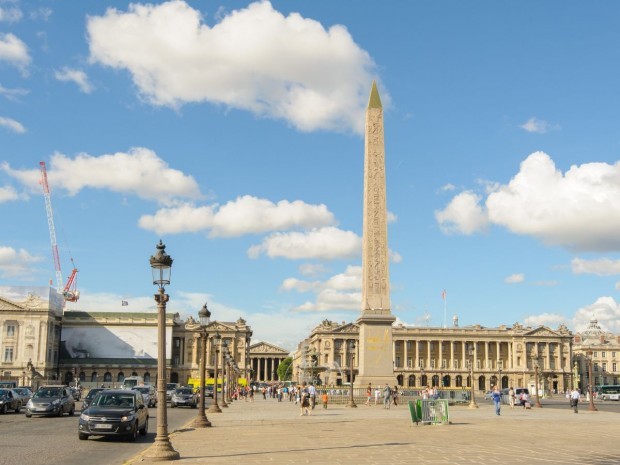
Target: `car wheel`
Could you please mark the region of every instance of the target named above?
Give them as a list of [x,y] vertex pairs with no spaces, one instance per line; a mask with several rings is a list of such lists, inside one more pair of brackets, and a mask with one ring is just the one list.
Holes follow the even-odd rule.
[[79,440],[86,440],[88,439],[88,435],[83,433],[78,433],[78,436]]
[[4,404],[0,410],[0,413],[5,414],[7,413],[7,404]]
[[33,415],[27,413],[25,414],[26,418],[31,418],[32,416]]
[[16,409],[15,408],[15,413],[20,413],[21,407],[22,407],[21,403],[18,403]]
[[75,408],[76,407],[72,406],[69,412],[69,416],[73,416],[75,412]]
[[177,406],[175,404],[171,402],[170,406],[171,408],[175,408]]
[[128,435],[127,439],[130,441],[135,441],[138,435],[138,431],[137,420],[136,423],[132,429],[131,433]]
[[146,436],[148,432],[148,425],[149,419],[147,415],[144,426],[141,430],[140,428],[139,434],[142,436]]
[[58,413],[57,414],[58,417],[62,417],[64,412],[63,413],[63,408],[62,405],[59,409]]

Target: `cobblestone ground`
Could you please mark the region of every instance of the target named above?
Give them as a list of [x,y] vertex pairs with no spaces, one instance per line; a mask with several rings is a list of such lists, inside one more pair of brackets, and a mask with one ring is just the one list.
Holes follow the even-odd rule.
[[[450,407],[451,425],[416,425],[412,423],[407,407],[400,405],[387,410],[379,406],[359,406],[356,410],[334,405],[326,410],[319,406],[308,416],[300,416],[296,406],[287,402],[258,399],[254,402],[235,402],[221,414],[208,415],[214,427],[202,430],[184,429],[171,434],[172,445],[181,455],[181,459],[170,463],[181,464],[344,464],[529,464],[573,464],[585,465],[620,464],[620,417],[618,413],[581,411],[576,415],[569,409],[535,409],[529,410],[502,408],[502,416],[495,415],[491,405],[481,405],[478,410],[460,406]],[[128,463],[135,464],[144,463],[140,456]]]

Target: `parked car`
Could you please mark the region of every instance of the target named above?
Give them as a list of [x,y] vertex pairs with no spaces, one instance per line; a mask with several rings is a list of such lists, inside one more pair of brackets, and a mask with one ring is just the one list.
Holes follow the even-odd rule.
[[158,399],[157,398],[157,394],[154,386],[150,385],[146,385],[139,387],[135,387],[132,389],[141,393],[143,397],[144,404],[148,407],[156,407]]
[[141,393],[135,390],[128,390],[108,389],[98,393],[86,410],[82,411],[78,424],[78,439],[87,440],[89,436],[123,436],[130,440],[135,440],[138,434],[145,436],[148,431],[149,414]]
[[209,397],[213,398],[214,396],[214,385],[206,385],[205,388],[205,397]]
[[18,394],[14,390],[2,388],[0,391],[0,414],[6,414],[10,409],[16,413],[20,413],[22,405],[22,401]]
[[30,389],[31,388],[23,387],[18,387],[13,389],[13,391],[17,393],[21,400],[22,404],[24,407],[31,398],[33,393]]
[[29,418],[33,415],[52,416],[62,416],[65,412],[72,416],[75,411],[75,401],[68,387],[61,385],[50,385],[41,387],[34,394],[29,402],[27,403],[25,415]]
[[91,388],[83,399],[82,402],[82,410],[85,410],[90,404],[94,398],[98,393],[107,389],[108,388]]
[[180,387],[178,383],[167,383],[166,386],[166,397],[167,401],[170,401],[172,396],[174,393],[176,389]]
[[177,388],[171,398],[171,402],[170,404],[171,408],[179,406],[188,406],[192,408],[196,408],[198,402],[197,395],[193,392],[192,388],[186,387],[188,388]]

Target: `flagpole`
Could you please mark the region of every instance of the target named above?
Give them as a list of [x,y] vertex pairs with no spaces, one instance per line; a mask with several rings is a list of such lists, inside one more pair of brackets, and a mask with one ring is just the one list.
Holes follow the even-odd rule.
[[447,328],[447,294],[445,290],[445,288],[443,292],[444,308],[444,323],[443,325],[444,329]]

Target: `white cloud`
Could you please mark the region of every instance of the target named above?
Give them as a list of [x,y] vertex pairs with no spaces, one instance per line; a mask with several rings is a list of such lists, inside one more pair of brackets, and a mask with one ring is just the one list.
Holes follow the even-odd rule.
[[78,86],[82,92],[88,94],[93,91],[93,85],[89,82],[88,77],[84,71],[73,69],[67,67],[63,67],[60,71],[55,71],[55,78],[60,81],[65,82],[73,82],[78,85]]
[[362,266],[350,266],[346,268],[345,272],[337,274],[324,281],[305,281],[294,278],[287,278],[282,284],[280,290],[285,291],[295,291],[301,293],[311,292],[315,294],[314,300],[309,300],[293,309],[293,311],[300,312],[321,312],[346,311],[359,310],[361,306],[361,296]]
[[488,222],[487,213],[479,203],[482,197],[470,191],[465,191],[455,196],[444,210],[435,212],[435,217],[439,224],[441,230],[446,234],[459,233],[467,235],[486,229]]
[[265,238],[261,244],[253,246],[248,250],[248,257],[257,258],[263,253],[272,258],[278,257],[292,259],[318,259],[323,260],[344,259],[360,256],[362,248],[362,240],[358,235],[350,231],[346,231],[333,227],[326,227],[304,232],[275,233]]
[[387,214],[387,222],[390,223],[396,223],[398,220],[398,218],[396,214],[392,212],[388,211]]
[[256,234],[299,227],[304,228],[312,228],[333,224],[335,220],[333,215],[325,205],[311,205],[301,201],[292,201],[282,200],[277,203],[247,195],[228,202],[221,206],[216,205],[197,207],[190,205],[184,205],[159,210],[155,215],[145,215],[139,219],[139,226],[148,230],[153,230],[160,234],[191,232],[197,232],[203,230],[209,230],[209,237],[236,237],[248,234]]
[[25,89],[10,89],[3,87],[0,83],[0,94],[10,100],[17,100],[19,96],[27,95],[29,91]]
[[[170,1],[159,5],[131,4],[126,13],[110,7],[103,16],[88,17],[87,28],[91,61],[115,68],[128,70],[141,95],[153,104],[176,107],[189,102],[209,102],[249,111],[258,116],[285,120],[302,131],[333,130],[362,132],[364,111],[376,67],[369,55],[355,43],[345,27],[338,24],[326,29],[318,22],[295,13],[286,16],[275,10],[268,1],[257,2],[227,14],[212,27],[204,23],[201,13],[183,1]],[[386,105],[390,98],[385,92],[382,99]]]
[[41,261],[43,258],[32,255],[24,249],[17,250],[11,247],[4,246],[0,246],[0,277],[8,279],[19,278],[28,278],[33,274],[33,270],[32,266],[36,263]]
[[6,186],[4,187],[0,187],[0,203],[16,200],[20,197],[12,186]]
[[559,125],[553,125],[543,120],[538,119],[535,117],[531,117],[527,122],[520,126],[523,129],[527,132],[534,133],[543,134],[555,129],[559,129]]
[[30,18],[34,20],[41,20],[45,22],[47,22],[51,16],[53,12],[54,11],[50,8],[46,7],[40,7],[30,12]]
[[[53,155],[47,168],[49,182],[56,189],[66,190],[71,195],[75,195],[84,188],[105,189],[115,192],[135,195],[141,198],[167,203],[176,198],[201,198],[199,186],[192,177],[172,168],[154,152],[145,148],[138,147],[130,149],[127,153],[120,152],[98,156],[93,156],[82,153],[73,158],[57,153]],[[39,190],[38,182],[40,178],[40,170],[14,170],[5,162],[0,168],[8,174],[33,190]],[[152,182],[155,178],[159,182]]]
[[595,260],[589,260],[578,258],[574,258],[571,262],[571,269],[574,274],[594,274],[598,276],[611,276],[620,274],[620,260],[612,260],[607,258],[603,258]]
[[25,133],[26,131],[25,127],[19,122],[11,118],[5,117],[1,117],[0,115],[0,126],[3,126],[16,133],[21,134]]
[[567,318],[563,315],[559,314],[547,313],[543,313],[543,314],[531,316],[528,317],[526,323],[532,326],[537,326],[541,325],[553,328],[557,327],[561,324],[568,324]]
[[14,35],[10,33],[0,33],[0,61],[5,60],[22,71],[22,73],[25,73],[27,68],[31,61],[31,58],[28,52],[28,49],[24,42]]
[[620,306],[612,296],[604,296],[598,298],[595,302],[579,309],[575,314],[572,321],[573,325],[572,327],[573,331],[582,331],[586,329],[592,317],[596,318],[603,330],[616,333],[620,333]]
[[454,191],[456,188],[457,187],[450,183],[448,183],[440,188],[440,191],[447,192]]
[[518,274],[513,274],[509,276],[504,279],[504,282],[508,284],[522,283],[525,279],[525,275],[522,273],[516,273]]
[[316,276],[324,274],[327,270],[324,264],[320,263],[307,263],[299,266],[300,275],[301,274],[304,276]]
[[11,23],[13,22],[17,22],[22,19],[23,15],[22,11],[17,7],[4,7],[0,6],[0,22],[7,22]]
[[620,237],[617,233],[620,227],[620,161],[612,165],[604,163],[589,163],[572,167],[564,174],[556,168],[552,159],[544,152],[534,152],[521,163],[520,170],[508,184],[497,186],[487,197],[484,209],[480,197],[469,191],[456,195],[443,211],[436,213],[436,217],[442,230],[447,233],[456,232],[468,234],[484,229],[486,217],[491,224],[502,226],[514,233],[536,237],[549,244],[558,245],[577,250],[604,251],[620,250]]

